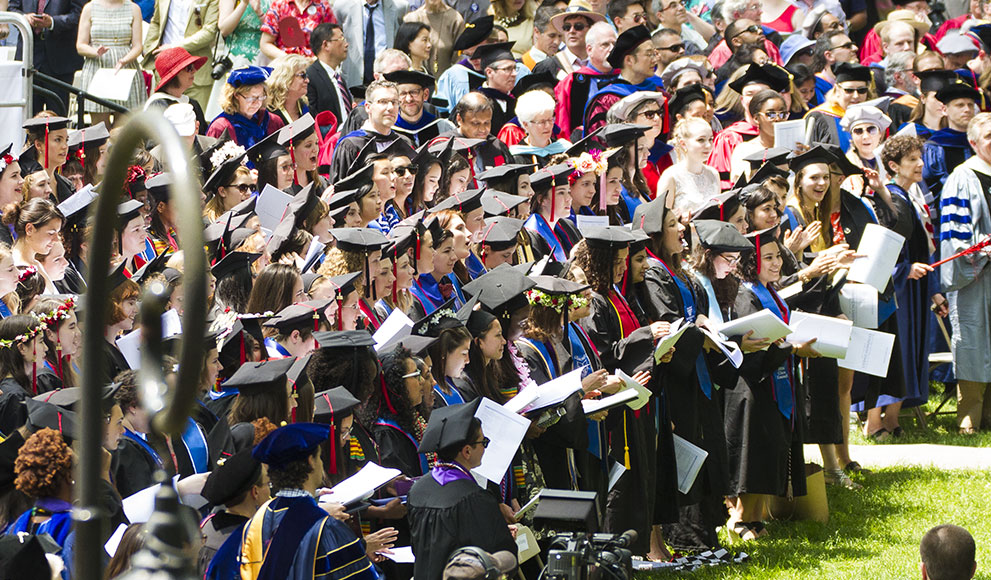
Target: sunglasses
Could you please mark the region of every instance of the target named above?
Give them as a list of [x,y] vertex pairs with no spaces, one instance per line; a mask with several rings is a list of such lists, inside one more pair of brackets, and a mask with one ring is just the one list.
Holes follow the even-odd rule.
[[644,111],[639,114],[642,115],[649,120],[654,120],[658,118],[662,115],[662,111],[659,109],[653,109],[655,110]]
[[856,135],[871,134],[876,134],[879,132],[879,128],[873,125],[869,125],[865,127],[857,127],[852,130],[852,134]]
[[749,33],[758,34],[762,32],[762,28],[758,25],[755,24],[748,27],[737,32],[731,39],[738,37],[743,34],[749,32]]
[[856,50],[857,48],[857,44],[851,41],[850,42],[831,48],[831,50],[845,49]]
[[415,176],[417,173],[417,166],[413,165],[407,165],[394,168],[394,172],[395,172],[397,176],[402,177],[408,173]]
[[657,50],[664,51],[676,52],[681,52],[685,50],[685,46],[682,42],[677,44],[671,45],[667,47],[658,47]]
[[587,24],[584,22],[578,22],[574,23],[565,23],[562,25],[562,29],[565,33],[573,30],[579,32],[583,31],[587,28]]
[[789,113],[785,112],[769,111],[761,113],[768,119],[771,120],[787,120],[789,116]]
[[840,87],[846,94],[851,95],[855,93],[862,95],[866,95],[868,92],[868,88],[864,87],[852,88]]
[[483,439],[479,441],[472,442],[471,445],[479,445],[479,444],[483,446],[483,448],[487,448],[490,442],[491,442],[490,438],[486,437],[483,437]]
[[236,189],[243,194],[248,192],[252,190],[252,184],[232,184],[227,186],[227,187]]

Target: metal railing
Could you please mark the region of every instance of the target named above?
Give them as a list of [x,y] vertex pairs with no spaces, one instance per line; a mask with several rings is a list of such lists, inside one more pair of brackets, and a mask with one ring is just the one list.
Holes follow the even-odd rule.
[[[101,394],[105,369],[104,336],[108,310],[109,280],[112,240],[118,207],[131,155],[148,138],[160,143],[173,179],[171,195],[177,212],[181,248],[184,255],[184,306],[180,363],[174,393],[168,394],[162,370],[160,316],[164,308],[163,289],[150,285],[142,303],[142,362],[139,379],[143,404],[153,418],[153,428],[160,433],[179,433],[184,427],[197,395],[203,356],[202,342],[206,323],[206,260],[200,211],[199,189],[187,150],[172,127],[159,112],[147,111],[132,117],[119,134],[111,150],[101,194],[95,202],[95,222],[89,242],[90,251],[87,274],[88,289],[83,342],[82,386],[83,392],[80,416],[80,450],[76,480],[77,507],[73,513],[77,541],[74,577],[78,580],[99,580],[103,579],[101,525],[106,517],[99,506],[102,435],[105,425],[102,419]],[[161,518],[175,518],[178,507],[173,490],[163,488],[156,506],[167,508]],[[149,547],[168,544],[168,538],[149,539]],[[155,560],[154,554],[144,554],[144,561]],[[175,557],[166,559],[175,564]]]
[[[28,72],[32,76],[33,84],[46,85],[50,88],[59,89],[76,95],[77,99],[76,107],[77,113],[76,127],[81,128],[85,126],[84,118],[86,100],[121,113],[129,112],[128,108],[118,103],[95,96],[75,86],[32,69]],[[61,101],[61,98],[54,91],[46,89],[42,86],[35,87]],[[63,102],[65,115],[68,111],[68,103]]]

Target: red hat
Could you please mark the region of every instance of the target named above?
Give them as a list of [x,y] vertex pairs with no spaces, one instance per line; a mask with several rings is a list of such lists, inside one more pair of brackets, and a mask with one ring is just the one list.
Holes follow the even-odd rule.
[[171,80],[181,71],[191,64],[198,70],[206,63],[207,57],[196,57],[192,55],[185,49],[181,47],[174,47],[161,51],[155,59],[155,69],[161,79],[155,89],[155,93],[159,90]]

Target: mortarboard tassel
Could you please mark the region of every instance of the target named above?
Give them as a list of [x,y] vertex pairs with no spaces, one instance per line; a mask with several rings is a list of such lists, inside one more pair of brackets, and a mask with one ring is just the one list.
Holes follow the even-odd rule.
[[49,160],[49,124],[46,120],[45,127],[45,167],[46,171],[48,170]]
[[600,176],[599,193],[599,210],[604,214],[607,209],[607,191],[606,193],[607,185],[607,172],[602,172],[604,173]]
[[293,169],[293,182],[295,185],[299,185],[297,167],[294,152],[293,140],[291,138],[289,141],[289,150],[291,158]]
[[758,275],[761,271],[761,253],[760,234],[756,234],[756,269]]
[[322,394],[330,410],[331,416],[329,423],[330,427],[329,450],[329,464],[327,467],[327,473],[330,475],[337,475],[337,457],[336,448],[338,444],[334,418],[334,411],[333,406],[327,394]]
[[398,283],[397,272],[397,268],[396,261],[398,260],[398,256],[393,262],[392,271],[394,278],[392,285],[392,290],[391,294],[393,307],[396,307],[397,303],[397,287]]
[[384,400],[385,400],[387,407],[392,414],[396,415],[397,413],[392,403],[385,384],[384,376],[382,372],[379,373],[380,384]]

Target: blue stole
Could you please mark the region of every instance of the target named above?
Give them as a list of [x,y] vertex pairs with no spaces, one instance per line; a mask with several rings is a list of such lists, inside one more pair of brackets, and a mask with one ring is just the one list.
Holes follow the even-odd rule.
[[374,306],[376,307],[380,307],[384,309],[386,313],[386,317],[392,314],[393,308],[386,303],[384,299],[379,299]]
[[268,506],[266,516],[282,511],[286,512],[282,517],[274,531],[269,528],[269,539],[263,562],[256,580],[285,580],[292,566],[303,539],[314,526],[329,516],[310,495],[305,497],[276,497]]
[[0,298],[0,319],[8,317],[12,315],[12,313],[9,308],[4,301]]
[[[5,535],[14,534],[22,532],[39,535],[48,534],[60,547],[64,547],[66,539],[72,530],[71,504],[52,498],[41,498],[36,502],[35,506],[21,514],[4,532]],[[31,520],[35,516],[42,513],[50,514],[50,518],[41,524],[33,524]]]
[[[582,368],[582,379],[594,371],[591,358],[578,334],[584,332],[575,322],[568,322],[568,332],[571,348],[572,369]],[[589,442],[587,450],[597,458],[604,461],[606,455],[603,450],[600,428],[599,423],[590,419],[586,419]],[[604,462],[603,467],[607,471],[608,467]]]
[[[683,312],[686,322],[694,323],[698,314],[693,294],[685,282],[678,277],[662,260],[657,259],[674,281],[679,291],[681,298]],[[707,398],[711,400],[712,382],[703,353],[700,352],[696,360],[695,367],[700,388]]]
[[625,209],[624,223],[631,223],[636,209],[643,201],[639,195],[631,194],[624,185],[621,190],[620,207]]
[[598,215],[587,206],[581,206],[577,215],[572,207],[568,219],[577,226],[578,225],[577,218],[578,215],[589,216],[593,216]]
[[472,280],[477,278],[488,271],[480,259],[476,256],[474,252],[470,252],[469,256],[465,260],[465,265]]
[[411,122],[399,115],[395,123],[395,127],[412,132],[416,132],[437,120],[437,117],[424,109],[419,120],[415,122]]
[[164,469],[164,465],[162,460],[158,453],[147,443],[147,441],[138,434],[126,428],[123,436],[127,437],[135,442],[147,453],[153,458],[159,469]]
[[547,370],[549,379],[553,379],[558,377],[560,373],[558,366],[557,358],[552,355],[546,343],[528,338],[522,336],[521,340],[535,349],[542,359]]
[[270,337],[264,339],[264,344],[267,351],[268,358],[283,358],[291,356],[289,352],[272,338]]
[[241,542],[244,528],[247,521],[236,528],[220,547],[209,563],[204,576],[204,580],[240,580],[240,567],[239,560],[241,549]]
[[460,392],[445,378],[447,384],[451,390],[451,394],[449,395],[443,392],[436,383],[433,387],[434,392],[443,399],[447,406],[466,403]]
[[186,427],[182,433],[181,438],[185,445],[189,454],[195,473],[204,473],[210,470],[208,446],[207,440],[197,424],[193,419],[188,418]]
[[[374,425],[381,426],[386,426],[395,429],[409,440],[413,446],[414,450],[419,447],[419,442],[410,434],[401,428],[395,420],[388,418],[379,417]],[[417,453],[421,469],[421,475],[428,473],[430,469],[425,455],[421,453]]]
[[835,117],[828,115],[829,118],[833,121],[839,138],[839,145],[843,151],[849,151],[851,144],[851,140],[850,133],[844,130],[841,126],[841,117]]
[[[791,419],[794,405],[794,396],[788,361],[773,372],[772,377],[774,389],[772,393],[780,412],[787,418]],[[786,303],[779,297],[775,291],[759,283],[744,282],[745,286],[757,296],[762,306],[768,309],[787,324],[790,317],[790,311]]]
[[[447,301],[440,292],[438,282],[431,273],[424,273],[417,278],[410,290],[423,304],[425,314],[431,314]],[[460,308],[464,303],[464,299],[458,282],[453,274],[449,274],[445,277],[452,282],[454,292],[452,293],[455,300],[455,308]]]
[[947,128],[933,132],[927,140],[941,147],[946,147],[962,149],[972,152],[972,149],[967,138],[966,132],[959,131]]
[[142,257],[146,262],[151,260],[156,257],[156,254],[154,246],[150,238],[146,237],[145,242],[145,249],[137,255]]
[[384,207],[378,219],[369,223],[368,227],[377,230],[386,235],[390,232],[392,228],[399,224],[402,219],[397,209],[394,204],[387,202]]
[[250,148],[266,137],[268,133],[267,130],[271,116],[264,107],[256,114],[255,119],[250,119],[238,113],[232,115],[227,113],[222,113],[216,118],[223,118],[229,121],[235,131],[234,137],[239,145],[246,149]]
[[707,317],[721,324],[725,322],[717,300],[712,283],[707,277],[696,271],[695,277],[705,290],[709,300],[709,312],[707,313]]
[[533,213],[526,221],[524,225],[527,229],[536,233],[542,237],[549,245],[556,260],[560,262],[566,262],[568,257],[561,243],[552,229],[545,219],[538,213]]

